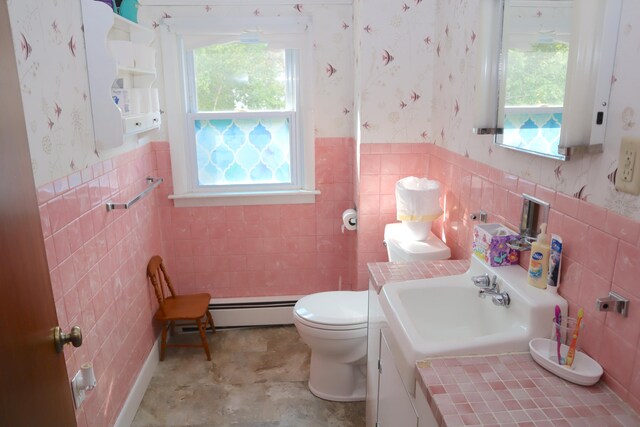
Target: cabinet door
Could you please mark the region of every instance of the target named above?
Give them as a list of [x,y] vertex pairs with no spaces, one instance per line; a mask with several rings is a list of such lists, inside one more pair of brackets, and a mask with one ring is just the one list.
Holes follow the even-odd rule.
[[418,418],[410,397],[405,388],[399,373],[396,368],[392,353],[391,353],[383,332],[381,332],[380,355],[380,365],[378,403],[378,427],[418,427]]

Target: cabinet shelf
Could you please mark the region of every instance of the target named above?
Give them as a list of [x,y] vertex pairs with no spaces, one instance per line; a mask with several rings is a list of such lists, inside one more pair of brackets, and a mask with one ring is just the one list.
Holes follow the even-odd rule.
[[149,38],[149,43],[153,38],[153,31],[148,28],[141,25],[133,22],[119,15],[113,14],[114,19],[113,28],[119,30],[130,33],[139,32],[143,34],[148,34]]
[[127,73],[129,73],[135,75],[139,75],[144,76],[142,75],[151,76],[156,76],[156,70],[152,69],[146,69],[127,67],[122,67],[118,66],[117,70],[118,74]]
[[[93,0],[82,0],[82,11],[94,130],[97,148],[101,150],[114,148],[123,145],[125,137],[158,128],[161,123],[156,91],[150,88],[156,77],[155,62],[155,50],[150,46],[154,39],[153,30],[132,22],[114,13],[106,3]],[[150,97],[155,97],[154,101],[144,102],[139,101],[141,92]],[[122,113],[130,111],[144,111],[135,115]],[[123,105],[129,102],[139,102],[139,105]],[[135,92],[136,96],[129,99],[127,95]],[[116,98],[120,106],[116,105]]]

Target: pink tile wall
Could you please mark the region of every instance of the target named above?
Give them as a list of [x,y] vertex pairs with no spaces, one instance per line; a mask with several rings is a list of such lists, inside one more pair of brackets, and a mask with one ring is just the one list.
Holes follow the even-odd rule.
[[372,262],[387,261],[387,253],[383,243],[384,226],[388,223],[396,222],[395,197],[395,183],[400,179],[410,175],[424,176],[428,168],[427,144],[360,144],[360,162],[358,215],[357,262],[357,290],[367,289],[368,277],[367,263]]
[[[500,222],[517,230],[522,204],[521,193],[526,192],[550,203],[549,230],[562,236],[564,241],[562,281],[558,292],[569,301],[571,315],[575,316],[579,307],[585,308],[584,350],[604,367],[606,382],[626,401],[640,411],[640,351],[638,347],[640,334],[640,223],[584,201],[579,200],[433,145],[421,144],[403,144],[403,150],[425,150],[423,156],[428,159],[428,165],[417,171],[415,161],[405,163],[398,160],[400,168],[393,169],[396,177],[383,171],[381,162],[393,153],[393,147],[369,144],[361,146],[362,156],[361,178],[366,177],[368,192],[360,192],[361,213],[364,217],[359,232],[358,252],[359,262],[380,261],[386,256],[382,250],[367,252],[369,246],[382,239],[382,224],[394,219],[394,199],[383,201],[383,195],[392,191],[391,182],[383,189],[380,183],[384,180],[416,174],[425,176],[442,182],[445,216],[434,223],[433,231],[449,245],[454,259],[461,259],[470,257],[473,223],[468,219],[470,213],[483,209],[489,213],[489,222]],[[607,296],[611,289],[632,300],[628,318],[623,318],[619,314],[596,312],[595,298]],[[359,274],[359,284],[366,283],[366,274]],[[366,175],[378,175],[380,190],[376,192],[376,178]]]
[[83,345],[77,349],[67,345],[64,350],[69,379],[73,377],[82,363],[93,362],[98,383],[75,415],[79,426],[109,426],[113,424],[154,342],[158,332],[151,320],[157,304],[146,278],[146,264],[152,255],[161,252],[160,221],[155,196],[147,197],[128,210],[106,211],[105,201],[125,201],[144,185],[144,177],[157,174],[157,164],[153,146],[148,144],[111,160],[106,160],[38,188],[38,200],[54,298],[60,326],[66,331],[74,325],[81,326],[83,333]]
[[[330,290],[351,289],[355,232],[341,233],[342,211],[353,206],[353,172],[354,142],[352,138],[317,138],[316,143],[316,184],[321,193],[312,204],[178,208],[166,197],[173,192],[170,184],[159,190],[160,213],[164,239],[167,250],[167,265],[174,274],[178,290],[183,292],[208,291],[215,298],[253,296],[298,295]],[[156,143],[159,173],[163,176],[171,177],[171,166],[168,143]]]

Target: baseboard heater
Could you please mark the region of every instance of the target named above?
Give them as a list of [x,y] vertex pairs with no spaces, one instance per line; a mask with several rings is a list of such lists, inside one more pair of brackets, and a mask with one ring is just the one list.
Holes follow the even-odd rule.
[[[275,297],[226,298],[212,299],[209,305],[209,309],[212,315],[216,329],[276,325],[286,325],[293,324],[293,307],[301,296],[279,296]],[[176,332],[188,333],[191,332],[197,332],[197,328],[192,324],[176,325]]]

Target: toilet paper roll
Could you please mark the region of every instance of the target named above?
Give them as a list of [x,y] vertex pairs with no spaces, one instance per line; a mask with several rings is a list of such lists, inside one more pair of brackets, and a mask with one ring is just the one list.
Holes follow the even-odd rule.
[[351,230],[356,230],[357,226],[357,213],[355,209],[348,209],[343,212],[342,217],[343,224],[342,229]]

